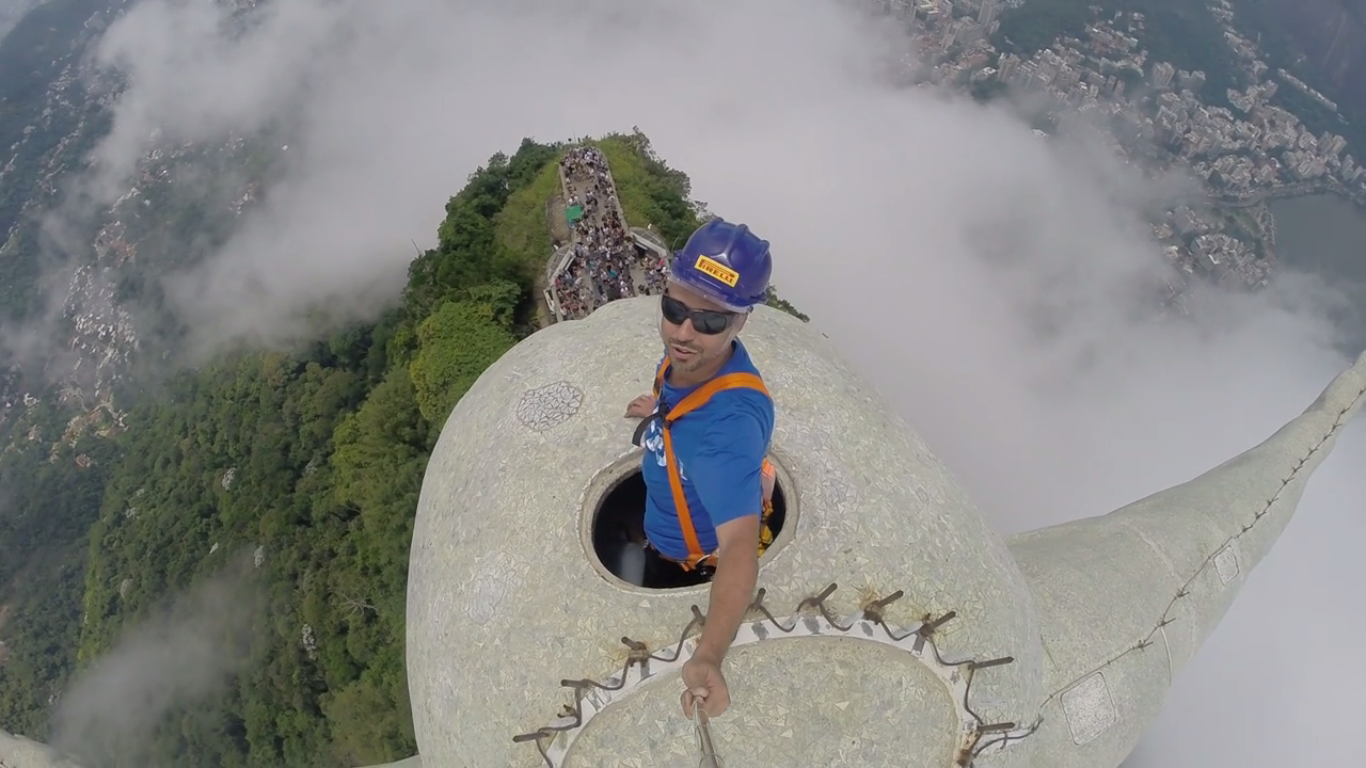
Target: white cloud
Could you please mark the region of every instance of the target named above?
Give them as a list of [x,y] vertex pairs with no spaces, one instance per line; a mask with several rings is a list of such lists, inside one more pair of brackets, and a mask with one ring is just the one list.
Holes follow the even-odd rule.
[[[109,651],[77,675],[52,716],[53,746],[89,765],[114,764],[144,752],[148,738],[165,717],[219,693],[231,682],[230,673],[239,669],[249,656],[252,629],[262,607],[261,594],[246,579],[248,558],[245,550],[224,570],[177,595],[169,604],[156,607],[141,623],[122,633]],[[141,590],[143,586],[129,580],[129,589]]]
[[[488,155],[529,135],[545,140],[642,127],[668,162],[692,175],[695,193],[719,214],[745,221],[774,244],[779,287],[856,361],[962,479],[1002,533],[1099,513],[1193,476],[1255,443],[1308,404],[1346,360],[1333,350],[1334,333],[1319,308],[1327,289],[1308,280],[1285,280],[1261,297],[1199,296],[1193,320],[1160,319],[1147,309],[1164,268],[1142,233],[1132,205],[1154,193],[1134,172],[1079,143],[1042,143],[1020,122],[999,111],[875,84],[891,35],[869,29],[832,4],[810,0],[591,0],[569,7],[546,0],[380,3],[345,0],[278,1],[260,22],[228,43],[211,5],[144,0],[109,31],[103,54],[128,68],[132,84],[100,156],[115,181],[155,127],[192,139],[288,121],[297,134],[287,177],[208,266],[175,286],[188,319],[219,334],[263,334],[312,301],[369,306],[401,285],[413,239],[431,244],[446,199]],[[1353,651],[1366,626],[1354,585],[1366,576],[1355,542],[1366,541],[1364,439],[1357,427],[1317,477],[1283,542],[1252,580],[1221,630],[1177,685],[1169,708],[1130,764],[1204,768],[1363,763],[1362,746],[1344,737],[1366,706],[1366,661]]]

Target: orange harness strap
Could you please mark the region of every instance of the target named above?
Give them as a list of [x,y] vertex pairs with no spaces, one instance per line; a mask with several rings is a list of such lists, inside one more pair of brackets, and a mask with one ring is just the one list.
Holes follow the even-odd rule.
[[[681,474],[673,447],[670,427],[674,421],[703,406],[718,392],[729,389],[746,388],[756,390],[771,398],[761,378],[753,373],[731,373],[712,379],[686,396],[661,419],[661,430],[671,491],[682,531],[689,554],[687,560],[679,563],[685,571],[692,571],[707,561],[715,558],[715,553],[703,553],[684,491]],[[654,394],[657,400],[662,392],[663,384],[669,365],[667,357],[658,368],[654,386]],[[762,526],[759,549],[760,554],[772,540],[772,534]],[[772,509],[771,502],[765,498],[761,521],[766,524]],[[773,475],[775,471],[769,461],[765,458],[762,471],[766,475]]]

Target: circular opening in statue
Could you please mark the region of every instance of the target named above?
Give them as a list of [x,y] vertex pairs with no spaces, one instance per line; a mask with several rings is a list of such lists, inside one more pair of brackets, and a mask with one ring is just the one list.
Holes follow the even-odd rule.
[[[613,483],[597,504],[593,514],[589,533],[593,552],[601,565],[608,573],[629,584],[650,589],[675,589],[696,586],[710,581],[708,572],[685,571],[677,564],[667,560],[645,543],[644,520],[646,501],[646,487],[636,459],[633,468]],[[790,537],[781,536],[788,518],[788,508],[783,472],[779,466],[772,498],[773,509],[766,523],[774,538],[763,555],[765,559]]]

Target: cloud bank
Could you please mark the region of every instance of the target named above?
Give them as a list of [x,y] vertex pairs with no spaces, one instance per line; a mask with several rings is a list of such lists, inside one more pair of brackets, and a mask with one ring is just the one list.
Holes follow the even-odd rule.
[[121,635],[111,650],[76,677],[61,701],[53,719],[53,746],[93,767],[152,760],[146,752],[147,738],[163,719],[220,693],[247,658],[254,625],[261,617],[261,593],[249,582],[250,552],[238,555],[231,567],[175,597],[173,601]]
[[[445,200],[488,155],[529,135],[544,141],[642,127],[663,157],[692,176],[695,194],[719,214],[746,222],[775,244],[777,284],[861,367],[958,475],[1002,534],[1101,513],[1195,475],[1256,443],[1307,405],[1346,361],[1323,308],[1333,296],[1320,280],[1287,274],[1255,298],[1195,289],[1189,318],[1164,316],[1152,309],[1169,273],[1143,232],[1137,209],[1169,191],[1082,140],[1041,141],[1016,117],[926,90],[895,90],[884,84],[885,65],[907,49],[898,33],[824,0],[586,0],[570,5],[547,0],[378,3],[355,0],[276,0],[247,23],[230,22],[210,4],[144,0],[110,28],[97,55],[130,78],[87,190],[98,199],[116,195],[155,129],[177,138],[206,140],[282,127],[291,138],[285,175],[208,265],[176,279],[170,295],[204,338],[268,337],[313,303],[368,312],[402,286],[413,240],[431,245]],[[1279,547],[1255,574],[1219,632],[1179,680],[1164,716],[1129,762],[1130,767],[1242,768],[1366,762],[1361,743],[1339,737],[1366,706],[1366,659],[1352,652],[1366,625],[1354,584],[1366,578],[1366,564],[1354,548],[1366,535],[1366,435],[1356,426],[1317,477]]]
[[0,0],[0,39],[4,38],[17,24],[23,16],[35,3],[31,0]]

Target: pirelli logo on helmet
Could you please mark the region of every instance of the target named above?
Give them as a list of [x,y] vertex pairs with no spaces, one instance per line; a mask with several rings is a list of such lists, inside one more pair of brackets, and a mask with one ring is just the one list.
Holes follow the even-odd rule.
[[704,255],[700,255],[694,265],[697,270],[706,274],[731,287],[735,287],[739,279],[739,273]]

